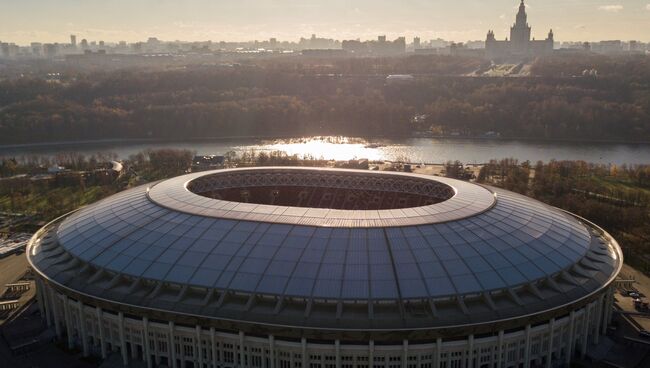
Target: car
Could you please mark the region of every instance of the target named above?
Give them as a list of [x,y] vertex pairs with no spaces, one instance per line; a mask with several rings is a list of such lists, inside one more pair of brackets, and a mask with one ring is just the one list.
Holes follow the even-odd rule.
[[633,298],[638,298],[641,296],[636,292],[629,292],[628,295],[629,296]]

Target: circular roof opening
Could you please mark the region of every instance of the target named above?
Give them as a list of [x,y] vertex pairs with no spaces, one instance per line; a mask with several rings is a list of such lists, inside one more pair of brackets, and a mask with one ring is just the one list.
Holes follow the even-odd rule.
[[259,170],[222,172],[207,175],[196,178],[187,183],[187,189],[191,192],[209,198],[233,202],[280,206],[330,209],[349,210],[388,210],[428,206],[448,200],[455,195],[454,188],[441,182],[412,176],[396,175],[371,175],[357,172],[311,171],[285,169],[261,172]]
[[437,223],[457,220],[478,214],[494,206],[497,201],[496,194],[484,187],[472,183],[446,178],[404,173],[300,167],[262,167],[227,169],[216,171],[194,173],[158,182],[147,188],[147,198],[157,204],[169,209],[195,215],[236,220],[258,221],[296,225],[315,225],[323,227],[385,227]]

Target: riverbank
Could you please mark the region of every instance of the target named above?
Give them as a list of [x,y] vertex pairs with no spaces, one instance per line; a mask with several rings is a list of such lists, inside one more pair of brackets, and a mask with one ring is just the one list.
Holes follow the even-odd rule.
[[204,138],[189,140],[160,140],[156,139],[134,140],[109,140],[4,146],[0,146],[0,157],[28,158],[32,156],[42,156],[55,157],[64,153],[89,156],[99,154],[112,154],[118,159],[127,159],[129,156],[148,149],[186,149],[201,155],[223,155],[231,151],[240,154],[244,152],[257,151],[271,152],[278,151],[301,158],[306,157],[329,160],[345,160],[365,158],[374,161],[404,161],[408,159],[412,161],[441,164],[451,160],[474,164],[485,163],[489,157],[511,157],[524,161],[535,162],[539,161],[564,160],[584,161],[602,164],[643,164],[650,163],[650,144],[550,142],[545,141],[498,139],[471,139],[459,137],[447,138],[414,138],[356,137],[334,136],[284,137],[270,135],[266,137]]
[[[524,136],[511,136],[457,135],[438,135],[414,132],[414,134],[396,135],[387,136],[383,135],[349,136],[353,139],[364,140],[369,142],[375,140],[433,139],[459,141],[471,140],[478,141],[510,142],[555,143],[606,144],[639,145],[650,145],[650,140],[642,140],[634,141],[615,139],[585,139],[528,137]],[[0,154],[5,150],[36,147],[57,147],[81,145],[125,143],[178,143],[179,139],[173,138],[113,138],[105,139],[70,141],[62,141],[19,143],[0,144]],[[237,135],[233,136],[193,137],[183,138],[182,141],[189,142],[205,142],[239,140],[293,140],[310,139],[316,137],[336,137],[347,138],[348,136],[309,135],[305,136],[269,135]]]

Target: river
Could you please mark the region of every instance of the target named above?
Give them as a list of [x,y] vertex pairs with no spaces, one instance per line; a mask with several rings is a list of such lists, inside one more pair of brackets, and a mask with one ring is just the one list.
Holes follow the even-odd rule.
[[366,158],[372,160],[392,160],[408,159],[413,162],[442,163],[451,160],[459,160],[464,163],[483,163],[493,158],[515,158],[521,161],[582,160],[595,163],[610,164],[650,164],[650,144],[590,143],[511,140],[422,138],[369,139],[344,137],[310,137],[304,138],[264,139],[246,138],[181,141],[103,141],[26,145],[0,146],[0,157],[25,157],[35,155],[55,156],[61,153],[73,151],[88,155],[100,152],[112,152],[122,159],[143,150],[165,148],[189,149],[199,154],[223,154],[229,151],[241,152],[253,150],[260,151],[282,151],[291,155],[296,154],[302,157],[308,155],[317,158],[344,160],[356,158]]

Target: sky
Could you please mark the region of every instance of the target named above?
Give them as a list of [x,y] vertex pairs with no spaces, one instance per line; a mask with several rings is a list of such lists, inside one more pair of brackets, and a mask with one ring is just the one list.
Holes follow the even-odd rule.
[[[69,42],[69,34],[76,34],[79,39],[134,42],[153,37],[168,41],[178,40],[191,41],[238,41],[263,40],[271,37],[293,41],[315,34],[321,37],[340,39],[374,39],[378,35],[386,35],[390,40],[404,35],[409,39],[417,35],[424,40],[439,38],[456,41],[483,40],[488,30],[493,28],[498,39],[506,38],[516,13],[519,0],[311,0],[0,0],[0,41],[27,45],[31,42]],[[528,14],[534,37],[543,39],[552,27],[559,41],[593,41],[614,39],[650,41],[650,0],[527,0]]]

